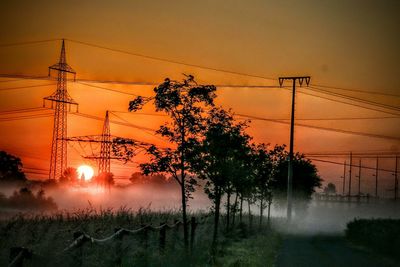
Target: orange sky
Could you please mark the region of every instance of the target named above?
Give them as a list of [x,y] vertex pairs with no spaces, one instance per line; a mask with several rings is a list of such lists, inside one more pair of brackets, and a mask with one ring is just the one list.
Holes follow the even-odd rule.
[[[25,41],[64,38],[86,42],[161,58],[275,78],[284,75],[312,75],[312,83],[395,94],[399,94],[400,82],[399,54],[400,40],[400,5],[398,1],[368,1],[362,0],[338,1],[114,1],[62,1],[5,1],[0,2],[0,44]],[[67,62],[78,72],[78,78],[85,79],[115,80],[160,83],[165,77],[180,78],[182,73],[194,74],[199,82],[218,84],[277,85],[276,81],[227,74],[121,54],[67,41]],[[21,156],[26,166],[47,169],[50,150],[52,117],[36,119],[0,122],[0,148]],[[241,88],[219,88],[217,103],[240,113],[271,118],[290,118],[290,91],[281,89]],[[400,141],[358,136],[296,127],[295,149],[303,152],[336,151],[400,150]],[[47,75],[47,67],[58,61],[60,41],[25,46],[0,47],[0,73],[14,74]],[[69,82],[69,93],[80,105],[80,112],[103,117],[106,109],[125,111],[132,96],[110,92]],[[390,115],[301,94],[297,95],[296,117],[301,118],[368,117]],[[0,91],[0,111],[41,106],[43,97],[48,96],[55,90],[55,85],[14,90]],[[309,121],[303,122],[314,125],[400,137],[399,119],[351,121]],[[289,129],[287,125],[258,121],[253,121],[249,130],[257,142],[288,143]],[[102,123],[69,114],[68,136],[96,134],[101,133]],[[117,125],[111,125],[112,134],[130,137],[150,142],[161,142],[144,131]],[[135,124],[156,129],[163,118],[125,114],[119,116]],[[333,91],[399,107],[400,98],[339,91]],[[103,84],[94,85],[142,95],[150,95],[152,87]],[[340,166],[317,164],[323,177],[339,184],[342,171]],[[8,82],[0,82],[0,90],[11,87],[46,84],[52,82],[27,80]],[[76,166],[83,162],[74,148],[69,148],[70,165]],[[127,176],[133,170],[113,165],[118,176]],[[393,168],[391,160],[382,163],[388,168]],[[145,112],[154,112],[149,108]]]

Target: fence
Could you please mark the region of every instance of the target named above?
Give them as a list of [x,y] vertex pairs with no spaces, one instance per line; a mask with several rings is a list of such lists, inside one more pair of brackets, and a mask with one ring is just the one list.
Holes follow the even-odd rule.
[[[160,226],[143,225],[139,228],[134,230],[123,228],[115,228],[114,233],[103,238],[96,238],[82,231],[78,231],[73,234],[73,242],[58,253],[61,254],[75,250],[78,254],[77,261],[73,266],[82,266],[84,259],[82,251],[84,244],[88,243],[95,244],[100,244],[112,241],[116,241],[115,251],[117,258],[115,263],[116,267],[122,263],[123,254],[121,249],[123,238],[126,236],[140,235],[144,249],[148,248],[149,231],[158,231],[159,233],[158,247],[160,255],[164,254],[166,246],[167,229],[174,229],[178,233],[180,225],[184,223],[176,219],[173,224],[170,225],[166,222],[160,223]],[[24,247],[10,247],[9,267],[23,266],[24,262],[32,260],[33,256],[41,256],[34,253],[34,251]],[[190,235],[189,244],[190,252],[192,252],[194,244],[196,231],[197,226],[205,223],[207,219],[210,215],[201,216],[197,222],[196,217],[191,217],[191,220],[187,222],[190,226]]]

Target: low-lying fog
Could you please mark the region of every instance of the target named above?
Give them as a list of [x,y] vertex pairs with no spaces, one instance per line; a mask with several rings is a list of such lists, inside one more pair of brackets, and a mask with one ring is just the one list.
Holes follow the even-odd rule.
[[[53,198],[57,205],[59,210],[72,210],[88,208],[110,208],[117,209],[121,207],[129,208],[134,211],[140,208],[149,208],[152,210],[170,210],[178,211],[180,208],[180,191],[178,186],[174,184],[164,185],[142,184],[125,187],[112,187],[110,190],[95,186],[89,187],[47,188],[45,191],[46,196]],[[343,233],[347,223],[355,218],[400,218],[400,201],[395,202],[390,200],[366,203],[350,203],[344,202],[340,203],[324,202],[320,202],[312,200],[305,211],[293,215],[293,223],[289,231],[296,233],[312,234],[313,233]],[[200,210],[207,211],[211,208],[211,202],[203,192],[200,187],[193,195],[193,199],[189,199],[189,210],[195,212]],[[271,210],[271,217],[285,217],[286,211],[274,205]],[[16,188],[8,187],[2,187],[0,192],[6,196],[10,196]],[[252,214],[258,215],[259,211],[259,206],[255,203],[252,207]],[[244,210],[247,214],[247,202],[244,206]],[[32,191],[36,193],[37,189]]]

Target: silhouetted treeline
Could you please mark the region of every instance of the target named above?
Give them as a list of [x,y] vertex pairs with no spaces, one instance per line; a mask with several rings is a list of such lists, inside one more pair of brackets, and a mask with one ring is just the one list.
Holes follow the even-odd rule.
[[15,192],[8,198],[4,195],[0,193],[0,208],[19,209],[17,210],[32,211],[43,210],[48,211],[55,210],[58,208],[52,197],[46,197],[44,189],[39,190],[35,195],[29,188],[24,187]]

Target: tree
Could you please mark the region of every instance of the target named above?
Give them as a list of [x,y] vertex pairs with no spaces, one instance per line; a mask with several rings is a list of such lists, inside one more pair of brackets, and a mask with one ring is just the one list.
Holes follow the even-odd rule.
[[[294,155],[293,166],[293,190],[294,208],[298,211],[305,208],[305,206],[311,198],[311,196],[315,191],[315,189],[321,187],[322,180],[318,174],[317,169],[314,164],[302,154],[297,153]],[[287,190],[288,156],[288,152],[284,149],[287,147],[277,145],[274,149],[270,151],[271,156],[274,163],[273,188],[274,195],[279,195],[283,198],[285,198]]]
[[[249,136],[244,133],[245,123],[235,123],[232,114],[220,108],[215,108],[210,110],[207,120],[207,127],[203,139],[195,146],[190,155],[190,162],[191,170],[198,175],[198,177],[206,181],[204,189],[209,198],[213,201],[214,209],[214,222],[213,247],[215,248],[218,236],[218,232],[221,200],[224,192],[231,193],[230,191],[234,184],[234,178],[240,177],[241,173],[239,170],[243,165],[242,159],[244,154],[246,154],[246,147],[248,143]],[[227,205],[227,214],[229,219],[229,199]]]
[[144,175],[157,174],[171,175],[180,186],[181,192],[182,215],[184,232],[184,240],[185,248],[188,249],[188,232],[187,207],[187,202],[193,192],[196,181],[189,171],[189,164],[187,160],[193,145],[197,143],[198,135],[204,130],[204,108],[214,105],[213,101],[215,97],[216,86],[210,85],[200,85],[196,83],[193,76],[189,75],[182,81],[175,81],[167,78],[162,84],[154,88],[155,96],[151,98],[138,97],[129,103],[129,111],[135,111],[139,110],[148,102],[153,101],[157,112],[164,112],[170,117],[171,121],[163,125],[156,133],[168,139],[170,143],[174,145],[174,148],[160,149],[153,145],[148,148],[147,152],[150,156],[150,162],[139,165]]
[[0,151],[0,181],[3,182],[24,182],[27,180],[22,170],[23,165],[21,161],[18,157],[11,155],[4,151]]
[[78,180],[78,174],[77,169],[72,167],[69,167],[65,169],[61,177],[60,178],[60,182],[63,183],[76,183]]
[[[270,212],[270,207],[272,200],[272,188],[271,188],[273,172],[273,163],[269,152],[266,144],[261,144],[257,145],[252,145],[252,168],[254,177],[254,181],[256,189],[256,196],[260,203],[260,216],[259,225],[261,228],[263,216],[263,212],[265,207],[265,203],[268,203],[268,210]],[[268,222],[270,213],[268,212]]]
[[328,183],[326,187],[324,187],[324,190],[323,190],[325,194],[335,194],[337,193],[335,184],[331,183]]

